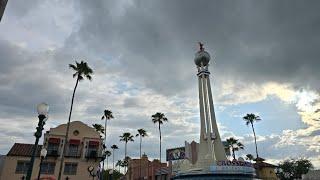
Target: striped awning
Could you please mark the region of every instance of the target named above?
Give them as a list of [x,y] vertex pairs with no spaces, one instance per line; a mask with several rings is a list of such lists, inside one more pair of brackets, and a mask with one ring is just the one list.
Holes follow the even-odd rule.
[[60,142],[60,138],[49,138],[49,141],[47,142],[54,144],[59,144]]

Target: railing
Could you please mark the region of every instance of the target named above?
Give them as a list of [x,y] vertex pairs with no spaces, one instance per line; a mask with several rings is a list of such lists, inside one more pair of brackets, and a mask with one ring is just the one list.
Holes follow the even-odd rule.
[[72,157],[77,158],[81,157],[82,147],[80,144],[77,148],[75,148],[73,147],[72,149],[68,143],[67,145],[65,157]]
[[47,152],[47,156],[54,157],[58,157],[60,154],[61,153],[57,150],[50,150]]
[[92,159],[98,158],[102,158],[102,155],[101,150],[100,152],[97,148],[96,150],[87,150],[86,154],[85,155],[85,156],[87,159],[94,158]]

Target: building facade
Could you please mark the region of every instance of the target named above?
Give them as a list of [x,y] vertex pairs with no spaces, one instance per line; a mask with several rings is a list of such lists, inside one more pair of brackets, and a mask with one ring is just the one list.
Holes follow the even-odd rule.
[[171,168],[167,167],[167,163],[160,163],[160,161],[156,159],[152,161],[150,161],[146,155],[143,155],[141,159],[133,159],[129,160],[128,169],[127,173],[125,175],[125,179],[128,180],[169,180],[170,178],[170,169]]
[[[47,155],[42,164],[41,169],[41,176],[42,178],[46,177],[57,178],[59,172],[60,162],[62,156],[63,146],[66,145],[66,150],[64,162],[62,170],[62,179],[73,180],[86,180],[90,178],[89,172],[87,170],[89,166],[98,167],[102,157],[102,140],[99,133],[94,130],[94,128],[90,127],[82,122],[78,121],[70,122],[69,138],[66,144],[64,140],[66,129],[66,124],[63,124],[51,129],[44,134],[44,140],[43,145],[39,145],[37,148],[36,158],[34,164],[32,174],[32,179],[36,179],[39,171],[40,163],[40,152],[42,147],[47,148]],[[25,178],[28,168],[29,162],[31,157],[33,144],[29,144],[15,143],[6,156],[3,166],[3,171],[0,178],[2,180],[17,180]]]
[[256,170],[257,178],[267,180],[278,180],[278,178],[275,172],[276,166],[275,165],[264,162],[264,160],[263,158],[259,158],[254,165],[254,166]]

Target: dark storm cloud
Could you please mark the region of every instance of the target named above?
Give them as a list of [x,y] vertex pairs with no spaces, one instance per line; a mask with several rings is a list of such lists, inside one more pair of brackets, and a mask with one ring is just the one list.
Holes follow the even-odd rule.
[[14,115],[25,116],[34,116],[36,103],[37,104],[44,101],[50,104],[52,110],[60,113],[64,109],[63,105],[66,101],[66,97],[64,95],[64,89],[62,89],[58,83],[56,74],[50,70],[48,70],[48,64],[44,59],[49,58],[41,53],[31,53],[18,46],[12,44],[6,41],[0,40],[0,52],[1,56],[0,77],[0,100],[1,118]]
[[13,15],[22,18],[30,11],[34,10],[40,3],[38,2],[43,2],[41,3],[45,2],[40,0],[35,0],[27,2],[26,2],[22,0],[16,0],[12,1],[8,1],[6,9],[6,15]]
[[88,50],[107,56],[106,60],[117,59],[122,65],[123,75],[144,82],[147,86],[163,93],[170,94],[176,93],[189,87],[195,80],[195,70],[193,59],[197,41],[203,41],[207,50],[217,59],[211,68],[218,79],[237,79],[247,82],[261,83],[271,81],[292,83],[297,86],[311,86],[318,89],[317,78],[320,74],[318,68],[320,64],[318,47],[320,46],[320,15],[318,11],[320,3],[316,1],[303,2],[299,1],[183,1],[135,1],[118,5],[112,1],[82,1],[78,4],[82,19],[80,29],[71,35],[67,42],[66,47],[71,47],[78,43],[83,43]]

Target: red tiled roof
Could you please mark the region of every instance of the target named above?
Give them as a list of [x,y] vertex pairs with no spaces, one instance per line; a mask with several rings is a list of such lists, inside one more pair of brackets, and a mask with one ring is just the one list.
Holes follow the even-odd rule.
[[256,168],[266,167],[270,167],[274,168],[278,166],[264,162],[258,162],[260,163],[255,163],[254,166]]
[[[8,156],[30,156],[31,158],[32,152],[32,148],[35,146],[32,144],[27,144],[19,143],[15,143],[10,150],[7,155]],[[36,151],[36,156],[40,156],[40,152],[42,147],[42,145],[38,145],[37,152]]]

